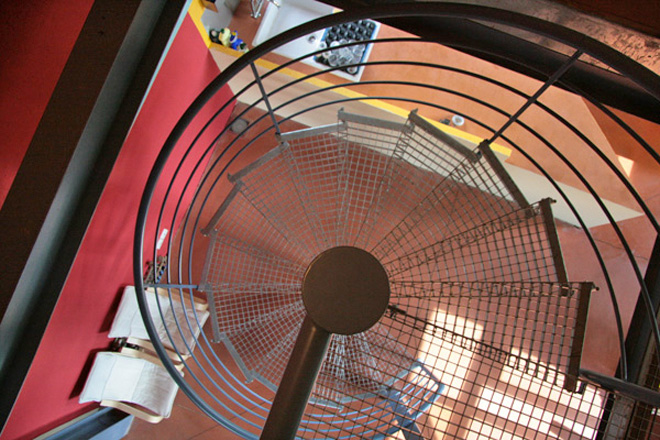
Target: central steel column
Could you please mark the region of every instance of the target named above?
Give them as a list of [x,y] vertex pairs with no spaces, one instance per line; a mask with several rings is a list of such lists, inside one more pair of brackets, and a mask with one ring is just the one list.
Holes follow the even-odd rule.
[[294,439],[329,345],[333,333],[348,335],[359,333],[369,329],[382,317],[389,303],[390,290],[387,273],[378,260],[366,251],[354,247],[342,246],[326,250],[314,259],[305,273],[302,288],[303,301],[307,312],[263,430],[260,440],[279,440]]

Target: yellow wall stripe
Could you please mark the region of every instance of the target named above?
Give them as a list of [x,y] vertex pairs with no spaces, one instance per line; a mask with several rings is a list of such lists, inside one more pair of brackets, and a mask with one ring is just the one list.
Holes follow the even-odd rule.
[[[215,43],[211,42],[207,32],[204,28],[201,22],[201,18],[204,8],[200,0],[193,0],[192,4],[188,12],[195,23],[202,37],[210,49],[217,50],[234,57],[238,58],[242,53]],[[468,133],[454,127],[449,126],[436,121],[424,118],[429,122],[436,127],[441,130],[456,137],[466,140],[477,145],[484,139]],[[405,119],[408,117],[409,111],[381,100],[373,99],[366,99],[363,103],[397,115]],[[354,98],[359,99],[368,98],[368,96],[345,87],[340,87],[332,89],[335,93],[348,98]],[[304,82],[319,88],[326,88],[334,85],[331,83],[315,77],[305,79]],[[273,70],[279,67],[278,64],[262,59],[257,59],[254,64],[268,70]],[[290,68],[283,68],[278,72],[296,79],[302,78],[306,75]],[[511,156],[511,150],[501,145],[493,143],[491,149],[507,157]]]
[[206,46],[210,48],[213,43],[211,41],[207,30],[203,26],[201,18],[205,8],[200,0],[193,0],[189,8],[188,13],[201,35],[204,41]]

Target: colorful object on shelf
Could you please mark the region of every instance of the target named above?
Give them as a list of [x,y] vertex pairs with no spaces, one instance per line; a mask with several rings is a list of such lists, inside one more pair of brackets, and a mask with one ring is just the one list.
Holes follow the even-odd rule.
[[247,44],[243,40],[238,37],[238,33],[227,28],[223,28],[219,30],[213,29],[209,30],[209,36],[212,42],[217,43],[230,48],[237,51],[246,52],[249,50]]
[[219,31],[215,29],[210,29],[209,32],[209,36],[210,40],[214,43],[220,43],[219,36]]

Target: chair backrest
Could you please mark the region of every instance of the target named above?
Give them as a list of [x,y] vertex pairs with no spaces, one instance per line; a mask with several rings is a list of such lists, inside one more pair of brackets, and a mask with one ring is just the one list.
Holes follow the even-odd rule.
[[80,404],[93,401],[100,402],[106,401],[127,403],[139,406],[158,416],[169,418],[178,387],[174,380],[163,366],[142,358],[114,352],[98,352],[84,388],[79,398]]
[[[188,354],[186,343],[192,352],[203,326],[209,316],[209,312],[202,307],[191,305],[189,301],[185,306],[178,300],[178,291],[172,291],[171,300],[167,290],[161,288],[157,291],[149,287],[145,292],[151,316],[161,341],[166,348],[175,348],[183,354]],[[120,304],[108,336],[112,338],[127,338],[131,337],[146,340],[150,339],[140,313],[134,286],[126,286]]]

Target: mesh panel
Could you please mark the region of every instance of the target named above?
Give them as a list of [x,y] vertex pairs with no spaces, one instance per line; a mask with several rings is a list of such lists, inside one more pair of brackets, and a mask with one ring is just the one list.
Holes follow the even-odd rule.
[[[575,376],[580,359],[574,357],[580,350],[584,335],[584,326],[592,285],[588,283],[577,284],[476,282],[470,283],[438,282],[433,285],[434,290],[419,290],[407,284],[401,285],[393,284],[394,305],[390,306],[390,316],[404,325],[431,333],[440,340],[453,344],[510,367],[553,384],[558,385],[558,372]],[[430,317],[429,310],[436,310]]]
[[[503,216],[522,207],[513,198],[510,190],[487,160],[483,160],[483,154],[492,154],[489,149],[482,149],[482,156],[461,156],[457,153],[445,154],[439,153],[453,150],[434,147],[418,142],[414,142],[414,138],[407,140],[411,156],[391,169],[395,180],[408,186],[407,197],[394,197],[389,202],[389,210],[403,214],[400,218],[388,219],[381,229],[381,235],[371,250],[379,259],[391,259],[424,247]],[[424,167],[412,167],[411,163],[419,163],[420,154],[424,155]],[[437,171],[431,176],[425,176],[424,169]],[[452,169],[443,175],[445,168]]]
[[[609,418],[607,428],[614,435],[625,432],[626,438],[655,440],[660,439],[660,416],[656,407],[643,402],[639,402],[627,397],[613,395],[612,413]],[[648,344],[647,352],[640,375],[639,383],[650,390],[658,391],[660,387],[660,368],[657,350],[651,339]]]
[[377,324],[368,331],[355,335],[335,335],[328,351],[328,356],[322,367],[312,396],[313,402],[332,405],[345,405],[355,400],[378,395],[384,387],[394,382],[405,370],[402,366],[411,365],[414,361],[414,351],[407,352],[408,347],[395,341],[389,334],[383,324]]
[[[418,348],[418,357],[423,366],[446,388],[427,412],[406,418],[409,432],[420,432],[422,438],[493,438],[594,438],[607,393],[589,385],[581,384],[578,394],[565,390],[567,376],[559,371],[564,368],[536,357],[538,350],[525,351],[521,346],[531,347],[517,339],[523,335],[511,324],[512,316],[507,317],[508,325],[502,325],[494,315],[484,322],[481,310],[451,314],[441,300],[423,300],[415,299],[401,306],[408,309],[407,315],[395,313],[392,320],[405,329]],[[562,339],[551,331],[539,328],[536,334],[542,338],[536,343],[545,344]],[[509,344],[493,340],[489,331],[497,326],[512,337]],[[567,363],[571,352],[569,343],[561,348],[563,364]],[[531,314],[521,318],[513,318],[518,324],[529,325]],[[427,312],[424,318],[412,316],[413,312]],[[542,295],[559,293],[559,289]]]
[[562,269],[557,270],[555,256],[548,237],[555,232],[547,228],[546,210],[541,210],[537,205],[512,212],[501,217],[455,235],[441,241],[393,259],[381,259],[392,281],[413,281],[422,282],[434,279],[457,281],[485,280],[560,281],[557,272],[563,272],[563,263],[559,263]]
[[216,339],[223,341],[248,380],[257,379],[273,391],[279,385],[305,313],[300,289],[306,268],[319,253],[334,246],[350,245],[369,250],[387,269],[392,293],[389,309],[377,325],[365,332],[350,336],[334,335],[298,432],[302,438],[400,438],[405,433],[428,439],[440,433],[446,438],[543,438],[557,435],[588,436],[594,432],[603,405],[604,393],[583,383],[578,394],[576,377],[591,284],[567,284],[548,200],[529,206],[487,145],[471,150],[413,114],[404,125],[340,112],[338,124],[281,135],[279,146],[231,178],[235,186],[208,226],[211,238],[202,285],[209,296]]

